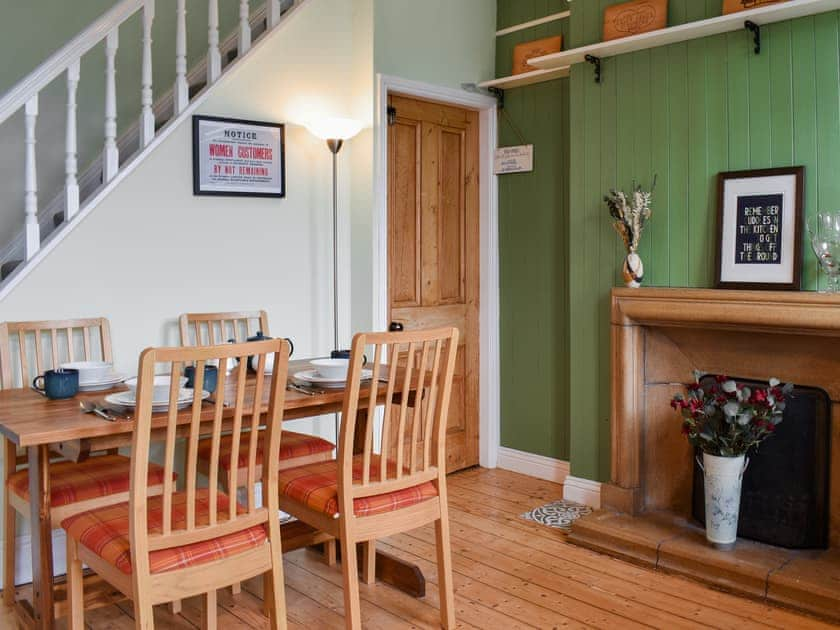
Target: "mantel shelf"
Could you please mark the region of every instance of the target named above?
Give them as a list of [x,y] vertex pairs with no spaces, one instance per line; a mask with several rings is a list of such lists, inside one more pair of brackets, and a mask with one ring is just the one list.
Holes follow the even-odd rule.
[[501,89],[508,89],[540,83],[569,76],[569,66],[564,66],[560,67],[547,69],[539,69],[528,72],[487,81],[478,84],[478,87],[485,88],[495,87]]
[[542,69],[550,69],[584,62],[587,55],[603,58],[729,32],[743,30],[745,21],[752,21],[759,26],[840,9],[840,0],[790,0],[786,2],[693,22],[636,35],[550,54],[528,60],[529,65]]

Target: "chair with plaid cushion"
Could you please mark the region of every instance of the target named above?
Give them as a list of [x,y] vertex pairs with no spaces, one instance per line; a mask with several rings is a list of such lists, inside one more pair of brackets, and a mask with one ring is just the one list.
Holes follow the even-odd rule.
[[[153,628],[153,605],[204,594],[203,627],[216,627],[216,590],[259,575],[266,575],[271,628],[286,628],[278,498],[275,493],[264,493],[264,506],[257,506],[255,456],[260,426],[267,426],[261,436],[266,457],[261,476],[263,487],[278,486],[279,457],[289,346],[283,339],[239,344],[229,344],[189,348],[149,348],[140,357],[135,428],[131,448],[131,482],[128,502],[92,510],[66,518],[61,524],[67,534],[68,589],[70,630],[84,629],[83,563],[133,601],[135,625],[139,628]],[[218,471],[225,469],[235,476],[236,465],[221,466],[221,460],[235,458],[240,441],[248,444],[248,461],[244,503],[218,489]],[[164,486],[161,496],[149,496],[145,473],[153,434],[163,436]],[[205,363],[220,360],[219,385],[223,392],[226,380],[232,380],[233,400],[226,403],[223,397],[201,402]],[[155,374],[160,372],[172,374],[168,410],[154,415],[152,405]],[[196,364],[196,385],[191,403],[186,408],[176,404],[180,389],[179,376],[185,364]],[[211,444],[209,485],[205,488],[199,486],[198,449],[200,435],[209,435]],[[184,490],[176,490],[171,475],[176,465],[176,441],[185,438]],[[274,363],[274,376],[266,376],[262,370],[249,379],[243,359],[252,354],[263,369],[269,355]],[[220,446],[223,431],[229,431],[236,447],[223,456]],[[228,376],[226,365],[240,359],[239,366]],[[234,487],[235,481],[228,478],[228,487]]]
[[[448,411],[458,343],[458,330],[454,328],[402,332],[358,334],[354,337],[343,407],[337,460],[279,471],[280,508],[307,523],[339,539],[343,566],[345,614],[346,627],[356,629],[361,627],[356,545],[435,522],[442,627],[454,629],[455,623],[446,485],[445,437]],[[378,382],[387,375],[381,429],[374,432],[377,401],[383,401]],[[372,374],[363,374],[363,357],[367,346],[373,346]],[[368,545],[368,563],[374,550]]]
[[[0,324],[0,388],[28,387],[34,377],[63,363],[78,360],[93,360],[112,361],[112,354],[109,322],[104,318],[24,322],[7,322]],[[55,461],[50,464],[50,497],[52,522],[57,524],[69,515],[100,506],[128,500],[130,463],[129,458],[111,452],[95,454],[81,462]],[[4,447],[4,516],[5,532],[3,544],[3,601],[8,605],[13,604],[15,595],[16,539],[16,513],[26,520],[30,518],[29,493],[29,479],[25,455],[20,454],[14,443],[3,437]],[[162,490],[163,468],[150,464],[148,472],[149,493],[158,495]]]
[[[268,320],[266,310],[251,312],[185,313],[179,317],[182,346],[203,345],[224,342],[228,340],[242,342],[256,330],[268,336]],[[316,436],[284,430],[281,440],[280,459],[281,469],[312,463],[331,460],[335,445],[330,442]],[[209,474],[208,466],[210,450],[210,442],[205,440],[200,443],[198,454],[200,470],[205,474]],[[238,472],[238,485],[242,484],[243,476],[246,472],[246,453],[240,452],[235,468]],[[220,446],[223,453],[229,454],[232,447],[231,436],[223,436]],[[257,465],[258,477],[263,461],[261,446],[257,453]],[[223,465],[232,461],[229,457],[222,457]],[[226,473],[222,478],[222,484],[229,477]]]

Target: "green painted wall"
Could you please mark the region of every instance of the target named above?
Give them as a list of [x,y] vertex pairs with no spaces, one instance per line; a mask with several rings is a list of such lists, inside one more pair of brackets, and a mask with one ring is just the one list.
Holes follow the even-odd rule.
[[[535,167],[532,173],[502,175],[499,179],[500,298],[501,340],[501,446],[566,460],[569,456],[569,306],[567,285],[568,245],[569,79],[562,79],[506,91],[504,113],[499,122],[499,146],[534,144]],[[568,38],[568,20],[563,20],[496,38],[496,76],[510,75],[513,46],[518,43],[561,33]],[[498,0],[498,29],[567,9],[564,0]]]
[[[735,32],[604,60],[602,85],[594,84],[592,69],[583,63],[572,68],[570,95],[571,134],[569,251],[570,261],[570,397],[572,473],[576,476],[604,480],[609,477],[609,291],[620,283],[619,268],[623,254],[618,237],[612,229],[601,197],[611,186],[630,187],[634,179],[648,185],[654,173],[659,175],[651,220],[641,248],[648,286],[712,287],[715,222],[715,176],[719,171],[800,164],[806,167],[806,213],[836,206],[840,188],[840,69],[838,49],[840,11],[762,27],[762,55],[753,55],[751,37],[745,32]],[[572,47],[600,40],[602,8],[616,2],[594,0],[572,3],[571,42]],[[670,25],[719,15],[721,0],[670,0]],[[818,281],[816,264],[806,244],[803,289],[816,289]]]

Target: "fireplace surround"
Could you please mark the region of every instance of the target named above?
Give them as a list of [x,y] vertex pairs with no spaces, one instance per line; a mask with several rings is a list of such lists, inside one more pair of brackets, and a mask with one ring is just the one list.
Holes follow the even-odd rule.
[[[612,348],[611,387],[611,480],[601,486],[602,510],[575,522],[570,541],[630,560],[689,575],[727,589],[840,619],[840,388],[840,296],[811,293],[659,288],[613,289],[611,304]],[[828,550],[790,550],[740,539],[733,552],[717,551],[705,544],[702,528],[692,520],[693,453],[669,404],[670,398],[692,380],[694,368],[707,373],[733,374],[763,382],[774,376],[785,382],[822,389],[830,400],[830,451],[828,503]]]

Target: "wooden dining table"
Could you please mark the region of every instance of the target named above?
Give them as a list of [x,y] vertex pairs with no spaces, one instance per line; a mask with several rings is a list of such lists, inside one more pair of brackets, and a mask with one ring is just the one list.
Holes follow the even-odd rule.
[[[54,620],[66,615],[66,595],[62,580],[54,581],[49,468],[50,459],[58,456],[79,462],[95,452],[130,445],[135,424],[131,417],[109,421],[95,414],[84,413],[79,401],[92,400],[101,403],[106,394],[126,389],[119,387],[107,392],[79,393],[76,397],[63,400],[50,400],[30,389],[9,389],[0,391],[0,433],[27,452],[31,519],[32,600],[17,597],[16,608],[22,623],[37,628],[52,628]],[[344,388],[314,390],[307,394],[291,389],[286,391],[283,422],[339,412],[343,401]],[[376,550],[376,578],[417,597],[425,595],[425,579],[419,568],[382,551]],[[329,537],[299,521],[292,521],[281,526],[283,552],[323,543]],[[109,605],[123,597],[105,582],[92,575],[85,582],[85,608]],[[356,420],[356,437],[364,436],[367,419],[367,396],[362,396]],[[152,428],[163,442],[167,413],[153,415]],[[394,397],[409,396],[408,406],[414,406],[415,392],[402,390],[403,379],[398,378],[394,388]],[[205,402],[206,410],[200,418],[210,431],[213,419],[213,406]],[[386,383],[379,382],[368,386],[377,386],[377,405],[385,404]],[[228,377],[225,389],[226,400],[233,400],[236,384],[235,378]],[[192,418],[192,409],[185,409],[178,415],[178,422],[186,429]],[[290,375],[308,366],[308,361],[290,361]],[[267,411],[269,388],[266,386],[260,412]],[[246,397],[253,394],[253,384],[246,386]],[[363,443],[357,440],[357,451]]]

